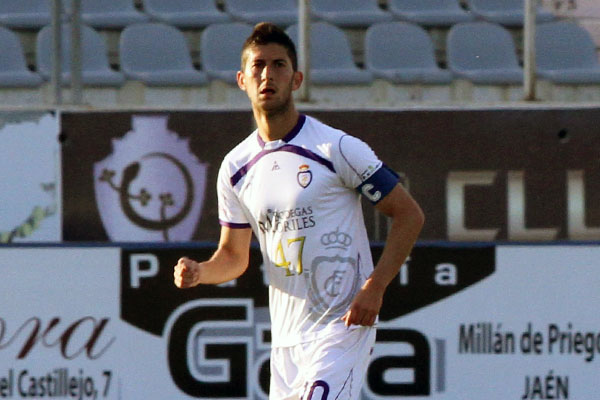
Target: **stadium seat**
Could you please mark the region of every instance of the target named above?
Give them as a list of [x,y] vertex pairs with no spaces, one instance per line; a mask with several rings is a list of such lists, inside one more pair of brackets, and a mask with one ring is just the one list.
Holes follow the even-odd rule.
[[231,16],[238,20],[254,24],[264,21],[268,21],[281,26],[288,26],[297,23],[298,15],[297,0],[263,0],[259,1],[253,0],[227,0],[225,3],[225,9]]
[[474,16],[461,7],[458,0],[388,0],[388,6],[391,13],[399,19],[425,26],[448,26],[462,22],[469,22],[474,20]]
[[367,69],[373,72],[374,76],[388,80],[395,83],[415,83],[446,84],[452,82],[452,73],[442,69],[436,64],[433,42],[426,30],[418,25],[405,22],[389,22],[376,24],[367,29],[365,40],[365,61]]
[[39,86],[42,82],[42,78],[37,74],[29,70],[26,64],[22,46],[17,34],[7,28],[0,27],[0,48],[2,48],[2,52],[0,52],[0,87],[34,87]]
[[340,27],[354,27],[365,28],[376,23],[390,21],[393,19],[392,15],[380,8],[376,0],[311,0],[311,9],[312,15],[319,19],[330,23]]
[[28,29],[39,29],[51,22],[51,2],[48,0],[0,0],[0,25],[11,28]]
[[[476,16],[484,20],[507,26],[522,26],[524,21],[525,0],[467,0],[468,7]],[[545,22],[553,20],[555,16],[550,12],[538,6],[536,20],[538,22]]]
[[450,28],[447,38],[447,58],[448,68],[456,75],[467,79],[475,83],[488,84],[514,84],[522,82],[523,72],[518,63],[516,48],[511,35],[508,30],[497,24],[482,21],[456,24]]
[[[316,22],[311,24],[310,43],[310,58],[311,66],[310,75],[311,83],[319,85],[346,85],[370,83],[373,79],[373,74],[369,71],[359,69],[354,62],[350,47],[349,42],[343,31],[337,27],[325,22]],[[298,28],[296,24],[285,30],[297,46],[298,44]]]
[[181,28],[200,28],[215,23],[223,23],[231,20],[230,16],[216,8],[215,0],[143,0],[144,10],[151,16],[158,21]]
[[600,65],[593,40],[587,31],[575,23],[565,21],[540,24],[536,27],[535,47],[536,51],[536,68],[539,76],[556,83],[573,84],[600,83]]
[[240,68],[241,59],[240,55],[243,44],[245,40],[252,32],[252,26],[246,23],[236,22],[237,23],[213,24],[207,27],[201,34],[200,47],[203,63],[203,69],[207,74],[209,78],[221,80],[231,84],[235,84],[237,72]]
[[[109,65],[106,46],[100,34],[90,27],[86,25],[81,25],[81,45],[82,57],[81,63],[82,75],[82,84],[93,86],[119,86],[123,84],[125,80],[123,75],[119,72],[112,70]],[[41,29],[36,38],[36,62],[38,71],[43,78],[47,80],[51,79],[52,69],[52,28],[50,25]],[[62,58],[61,67],[63,84],[68,84],[71,79],[71,28],[69,23],[62,26]]]
[[[133,0],[81,0],[81,17],[84,23],[94,28],[115,29],[121,29],[130,24],[150,21],[149,17],[145,14],[137,10],[134,6]],[[72,9],[72,0],[62,1],[66,11],[70,13]]]
[[127,26],[121,33],[119,45],[119,51],[121,63],[121,68],[127,78],[141,81],[150,86],[172,86],[195,85],[205,85],[208,79],[203,71],[196,70],[193,66],[187,42],[182,32],[172,26],[161,23],[141,23]]

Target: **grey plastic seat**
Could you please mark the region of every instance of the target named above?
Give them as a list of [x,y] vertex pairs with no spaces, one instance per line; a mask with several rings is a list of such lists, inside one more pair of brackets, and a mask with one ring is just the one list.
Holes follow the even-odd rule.
[[264,21],[268,21],[280,26],[289,26],[298,22],[298,15],[297,0],[228,0],[224,2],[226,10],[234,19],[254,24]]
[[[310,58],[311,66],[310,75],[311,83],[325,85],[348,85],[369,83],[373,81],[373,77],[372,72],[358,68],[354,62],[349,43],[342,29],[325,22],[316,22],[311,24],[310,39]],[[298,29],[297,25],[292,25],[286,31],[294,43],[298,46]]]
[[189,49],[184,34],[175,27],[161,23],[141,23],[127,26],[121,33],[119,45],[121,68],[127,78],[141,81],[150,86],[166,86],[205,85],[207,81],[206,74],[202,71],[196,70],[193,66]]
[[0,25],[11,28],[30,29],[39,29],[51,22],[51,4],[50,0],[0,0]]
[[4,27],[0,27],[0,48],[2,48],[2,52],[0,52],[0,87],[38,87],[42,82],[42,78],[37,74],[28,69],[25,60],[21,43],[16,33]]
[[434,47],[432,39],[424,28],[415,24],[404,22],[387,22],[373,25],[367,29],[365,40],[365,61],[367,69],[373,72],[374,76],[388,80],[395,83],[415,83],[446,84],[452,82],[452,75],[450,71],[439,68],[435,59]]
[[340,27],[360,27],[365,28],[376,23],[390,21],[393,19],[392,15],[379,7],[377,0],[311,0],[311,13],[317,18]]
[[241,51],[244,41],[252,33],[252,26],[248,24],[240,22],[235,23],[217,24],[213,24],[207,27],[201,34],[200,47],[203,63],[203,69],[207,74],[210,79],[216,79],[224,81],[231,84],[235,84],[237,73],[240,69],[241,59]]
[[215,0],[143,0],[143,4],[145,12],[158,21],[181,28],[200,28],[215,23],[223,23],[231,20],[230,16],[216,8]]
[[388,6],[391,13],[399,19],[425,26],[449,26],[457,23],[474,21],[474,16],[470,13],[461,7],[458,0],[388,0]]
[[[81,44],[82,57],[81,61],[82,77],[82,84],[94,86],[119,86],[123,84],[125,80],[122,73],[112,70],[109,65],[106,46],[100,34],[90,27],[82,24],[81,29]],[[39,31],[36,40],[36,62],[39,74],[46,80],[50,80],[52,73],[52,26],[46,26]],[[71,28],[69,23],[62,26],[62,54],[61,67],[62,75],[61,79],[63,84],[69,83],[71,79]]]
[[596,51],[595,44],[589,33],[582,26],[566,21],[539,24],[536,28],[535,46],[536,50],[536,68],[539,76],[557,83],[573,84],[600,83],[600,65]]
[[[121,29],[128,25],[135,23],[148,22],[149,18],[146,14],[139,11],[134,7],[133,0],[81,0],[81,17],[84,23],[94,28],[115,29]],[[62,1],[66,11],[70,13],[72,9],[72,0]]]
[[[508,26],[522,26],[524,21],[525,0],[467,0],[469,9],[478,17],[484,20],[497,23]],[[547,22],[554,19],[554,15],[541,7],[537,7],[536,22]]]
[[490,84],[516,84],[522,82],[523,72],[518,63],[516,48],[511,35],[506,29],[497,24],[486,22],[472,22],[453,25],[447,35],[447,59],[448,67],[455,75],[468,79],[475,83]]

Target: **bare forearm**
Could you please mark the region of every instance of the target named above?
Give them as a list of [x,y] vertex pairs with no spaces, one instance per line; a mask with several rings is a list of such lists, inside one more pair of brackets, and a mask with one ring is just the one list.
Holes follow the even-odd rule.
[[398,273],[402,265],[410,254],[420,232],[423,222],[421,213],[416,213],[411,215],[406,216],[404,220],[394,219],[390,230],[382,253],[373,272],[367,281],[366,285],[376,287],[383,292]]
[[248,266],[248,257],[244,257],[236,256],[225,249],[221,248],[220,247],[208,261],[199,263],[199,274],[197,284],[218,284],[230,281],[239,277],[244,273]]
[[382,305],[384,293],[388,285],[397,274],[400,268],[408,256],[419,234],[424,222],[424,217],[422,211],[416,202],[399,185],[376,206],[378,210],[392,219],[392,225],[386,241],[386,245],[378,262],[372,273],[354,299],[349,309],[342,318],[347,326],[354,324],[359,325],[370,326],[374,323]]
[[181,288],[187,288],[202,284],[218,284],[230,281],[237,278],[243,274],[248,267],[249,259],[249,249],[251,237],[251,231],[249,228],[245,229],[231,229],[227,227],[222,227],[219,245],[212,257],[208,261],[198,262],[185,257],[180,259],[174,269],[174,281],[175,285]]

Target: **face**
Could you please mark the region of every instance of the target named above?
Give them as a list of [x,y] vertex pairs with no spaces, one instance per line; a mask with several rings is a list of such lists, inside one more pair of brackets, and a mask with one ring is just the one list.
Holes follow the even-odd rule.
[[271,43],[266,45],[255,45],[246,49],[246,60],[243,71],[238,72],[237,79],[239,87],[246,92],[255,110],[269,115],[273,115],[287,111],[293,103],[292,92],[300,87],[302,80],[302,73],[293,70],[292,63],[285,48],[279,44]]

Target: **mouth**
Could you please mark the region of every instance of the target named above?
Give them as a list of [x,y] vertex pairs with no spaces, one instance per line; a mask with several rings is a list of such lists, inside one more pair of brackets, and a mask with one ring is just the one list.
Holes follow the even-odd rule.
[[270,87],[265,87],[267,88],[263,88],[260,92],[261,95],[271,95],[276,93],[275,89]]

